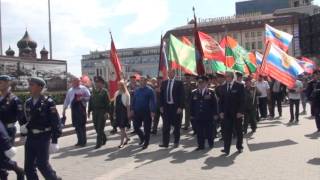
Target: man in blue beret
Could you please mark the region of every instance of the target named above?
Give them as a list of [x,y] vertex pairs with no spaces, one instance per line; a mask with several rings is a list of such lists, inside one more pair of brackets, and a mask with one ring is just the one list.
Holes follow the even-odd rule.
[[62,125],[60,121],[59,115],[57,111],[55,103],[52,98],[44,96],[42,93],[44,88],[46,84],[44,80],[36,77],[29,80],[29,89],[31,96],[25,103],[25,109],[26,119],[25,123],[21,127],[21,134],[27,135],[27,139],[25,145],[25,171],[27,179],[34,180],[39,180],[38,176],[36,172],[37,167],[45,179],[60,180],[61,178],[57,176],[55,171],[52,168],[49,162],[49,153],[54,153],[59,150],[58,143],[58,139],[62,133]]
[[[15,127],[17,120],[20,124],[23,122],[24,118],[23,106],[22,103],[17,96],[14,95],[11,91],[11,82],[12,78],[10,76],[6,75],[1,75],[0,78],[0,121],[2,121],[3,125],[4,126],[9,138],[11,146],[15,145],[14,144],[16,133],[16,125]],[[7,174],[6,170],[5,170],[1,168],[0,170],[0,174]]]

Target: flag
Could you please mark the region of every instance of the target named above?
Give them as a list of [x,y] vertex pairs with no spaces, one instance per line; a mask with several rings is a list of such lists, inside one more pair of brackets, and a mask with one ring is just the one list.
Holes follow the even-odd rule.
[[303,68],[304,72],[308,73],[309,74],[313,74],[313,73],[315,69],[314,63],[313,65],[312,63],[305,61],[301,60],[297,60],[297,61],[302,68]]
[[109,77],[109,93],[110,99],[113,99],[116,91],[118,90],[118,83],[121,79],[121,75],[122,71],[120,59],[119,58],[117,52],[112,36],[112,35],[110,32],[111,38],[111,44],[110,57],[111,65],[109,71],[110,72]]
[[262,67],[262,71],[271,77],[277,80],[285,85],[290,88],[294,88],[296,80],[298,75],[302,74],[304,71],[298,63],[296,59],[295,58],[290,56],[285,52],[277,46],[272,43],[268,43],[263,60]]
[[197,20],[195,12],[195,8],[193,8],[194,14],[194,36],[195,52],[196,60],[197,74],[199,75],[203,75],[205,74],[205,70],[203,62],[204,58],[204,53],[201,42],[200,36],[198,32],[197,21]]
[[265,27],[265,32],[266,44],[269,42],[271,42],[278,46],[279,47],[283,50],[287,52],[289,48],[289,46],[291,42],[293,37],[292,35],[285,32],[272,27],[270,25],[266,24]]
[[224,50],[220,47],[219,43],[212,37],[204,32],[198,31],[198,36],[199,36],[202,48],[201,48],[203,52],[203,56],[204,60],[215,60],[219,61],[224,62],[225,60]]
[[247,52],[244,48],[240,46],[236,40],[229,36],[227,36],[221,41],[220,46],[225,49],[225,62],[226,66],[235,70],[243,73],[248,74],[256,72],[256,69],[255,56],[249,52]]
[[192,42],[187,38],[189,37],[183,36],[181,37],[181,41],[187,45],[192,46],[193,46]]
[[165,49],[165,43],[161,34],[160,54],[159,59],[158,78],[160,76],[160,72],[162,73],[163,79],[167,79],[168,63],[166,54]]
[[192,74],[196,75],[197,73],[197,68],[195,54],[195,48],[189,46],[185,44],[174,36],[170,34],[169,41],[169,45],[168,60],[171,64],[171,69],[180,69],[184,72],[188,74]]
[[215,61],[215,60],[213,61],[208,61],[210,64],[211,68],[213,72],[221,72],[232,71],[232,69],[231,69],[224,64],[224,63],[220,61]]
[[313,64],[313,65],[316,70],[317,66],[316,62],[314,62],[314,61],[310,59],[305,57],[301,57],[301,60],[309,63]]
[[257,51],[255,52],[256,60],[257,65],[261,65],[262,63],[263,55]]

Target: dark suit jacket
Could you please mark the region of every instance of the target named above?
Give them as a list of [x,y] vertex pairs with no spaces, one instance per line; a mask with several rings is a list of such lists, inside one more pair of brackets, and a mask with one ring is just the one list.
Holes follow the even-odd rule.
[[[172,95],[175,107],[183,109],[184,108],[185,94],[184,89],[183,82],[178,80],[175,80],[174,83],[172,90]],[[165,107],[167,104],[167,92],[168,80],[167,80],[163,82],[161,86],[160,99],[160,105],[161,107]]]
[[234,82],[232,88],[230,92],[227,91],[227,83],[223,84],[221,88],[219,103],[219,112],[224,114],[225,118],[227,116],[235,116],[237,112],[238,113],[244,113],[244,88],[243,84],[237,83],[239,82]]

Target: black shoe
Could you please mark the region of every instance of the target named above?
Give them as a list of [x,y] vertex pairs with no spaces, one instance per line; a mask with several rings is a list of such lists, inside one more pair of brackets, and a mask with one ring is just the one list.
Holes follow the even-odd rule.
[[140,140],[139,145],[140,146],[144,144],[144,140]]
[[94,149],[98,149],[101,148],[101,145],[96,145]]
[[114,129],[110,131],[110,135],[111,133],[112,135],[117,133],[117,129]]
[[256,129],[252,129],[252,131],[250,132],[255,133],[256,131]]
[[187,131],[189,128],[190,127],[184,127],[183,130]]
[[199,147],[195,149],[195,151],[199,151],[204,150],[204,147]]
[[292,123],[293,121],[294,120],[290,120],[289,123]]
[[228,150],[228,152],[225,150],[221,150],[221,152],[225,154],[227,157],[230,153]]
[[124,147],[126,145],[122,144],[117,147],[120,149]]
[[178,148],[179,147],[179,143],[174,143],[173,148]]
[[168,145],[160,144],[159,147],[164,148],[168,148]]
[[153,130],[155,131],[151,131],[151,134],[156,135],[157,133],[157,131]]
[[238,149],[238,153],[241,154],[243,151],[243,149]]
[[123,144],[123,145],[127,145],[128,143],[131,139],[129,138],[127,139],[126,140]]
[[77,146],[76,147],[80,146],[80,143],[78,143],[73,146]]
[[148,148],[148,145],[143,145],[142,148],[143,150]]

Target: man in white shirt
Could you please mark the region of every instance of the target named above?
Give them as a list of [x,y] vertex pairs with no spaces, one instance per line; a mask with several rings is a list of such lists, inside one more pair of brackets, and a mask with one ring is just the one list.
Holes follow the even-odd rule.
[[267,105],[269,93],[270,89],[269,84],[267,81],[263,80],[263,77],[261,76],[259,76],[257,81],[256,86],[261,94],[258,99],[259,100],[259,104],[260,118],[267,118]]
[[86,134],[86,122],[87,118],[86,109],[87,103],[90,99],[90,94],[91,96],[89,89],[82,85],[80,85],[80,81],[79,78],[74,78],[72,81],[72,88],[69,89],[67,93],[66,98],[64,102],[63,115],[64,118],[65,116],[65,111],[70,105],[71,107],[72,119],[72,123],[75,128],[78,140],[77,144],[74,146],[79,146],[83,147],[85,146],[87,141]]
[[[288,90],[288,94],[290,107],[290,119],[289,123],[292,123],[294,120],[295,118],[295,123],[298,123],[299,121],[299,108],[301,96],[301,93],[303,89],[303,85],[301,81],[300,80],[296,80],[296,82],[295,87]],[[295,114],[294,111],[294,105],[295,107]]]

